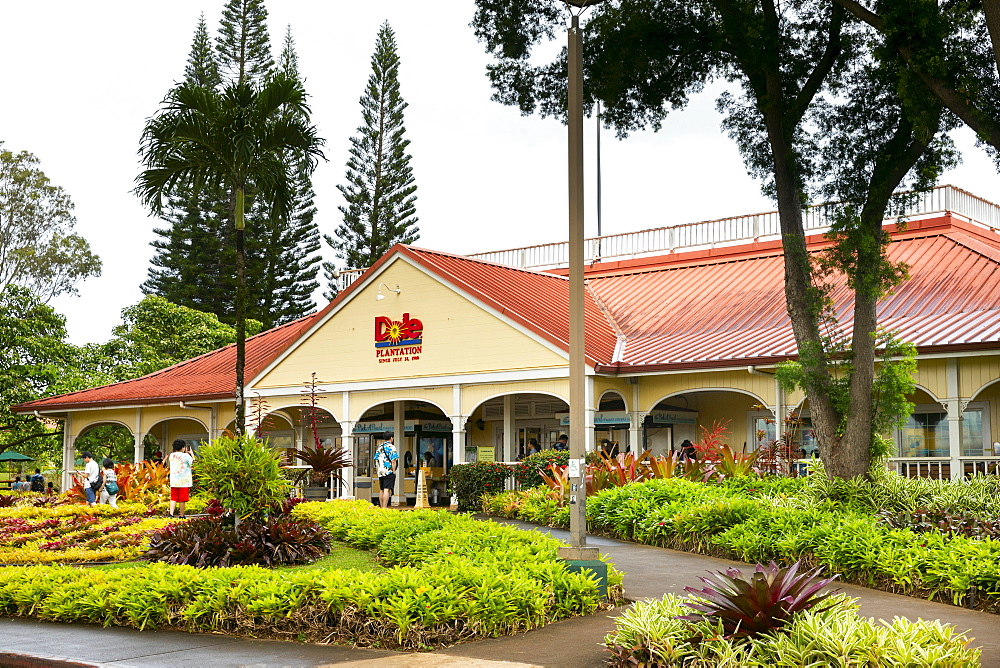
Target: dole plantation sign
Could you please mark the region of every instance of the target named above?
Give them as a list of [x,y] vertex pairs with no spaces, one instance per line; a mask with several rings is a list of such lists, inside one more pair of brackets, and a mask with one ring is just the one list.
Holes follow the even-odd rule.
[[404,313],[401,320],[393,320],[389,317],[381,316],[376,317],[374,321],[375,330],[374,343],[377,358],[379,363],[400,362],[419,359],[422,349],[423,324],[419,319],[411,318],[409,313]]

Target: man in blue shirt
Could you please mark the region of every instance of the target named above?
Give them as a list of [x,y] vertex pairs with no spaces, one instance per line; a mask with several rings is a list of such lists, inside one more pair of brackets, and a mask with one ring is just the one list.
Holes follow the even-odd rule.
[[396,480],[396,472],[399,456],[394,444],[394,437],[392,433],[386,433],[384,441],[375,450],[374,459],[376,474],[379,479],[380,490],[379,495],[381,508],[388,508],[391,500]]

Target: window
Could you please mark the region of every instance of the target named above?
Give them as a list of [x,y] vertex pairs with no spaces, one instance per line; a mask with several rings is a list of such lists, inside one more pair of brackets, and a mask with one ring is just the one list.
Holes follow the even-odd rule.
[[[897,442],[899,457],[950,457],[950,426],[947,416],[947,412],[934,406],[918,406],[916,410],[898,432]],[[988,404],[984,402],[970,403],[964,412],[961,424],[961,447],[960,456],[983,456],[988,432]]]

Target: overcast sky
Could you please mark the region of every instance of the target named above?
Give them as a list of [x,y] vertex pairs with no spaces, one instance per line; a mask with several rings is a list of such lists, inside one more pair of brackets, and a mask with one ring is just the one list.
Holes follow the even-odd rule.
[[[405,118],[418,194],[420,246],[461,254],[559,241],[566,237],[566,131],[556,120],[521,116],[517,110],[494,103],[484,69],[489,60],[468,25],[474,13],[473,0],[437,0],[432,3],[392,0],[360,3],[268,0],[272,45],[277,56],[287,24],[291,25],[316,124],[326,141],[326,157],[313,176],[320,230],[331,234],[337,224],[349,139],[361,121],[358,101],[370,72],[369,61],[379,26],[387,19],[395,31],[399,48],[401,93],[409,105]],[[131,191],[139,167],[136,152],[142,127],[172,84],[181,79],[199,14],[204,13],[213,38],[225,0],[173,0],[163,3],[132,0],[51,0],[47,2],[4,2],[0,11],[0,62],[4,63],[0,116],[0,139],[7,150],[34,152],[52,182],[66,189],[76,204],[77,228],[104,261],[103,275],[80,284],[80,297],[61,297],[52,303],[65,316],[74,343],[106,341],[123,308],[138,302],[149,264],[155,220],[149,217]],[[660,133],[638,133],[620,142],[607,130],[602,135],[603,234],[609,234],[771,210],[773,206],[747,175],[733,143],[721,133],[711,91],[668,120]],[[1000,202],[1000,181],[991,161],[973,145],[972,134],[963,130],[956,138],[966,162],[942,180]],[[594,121],[587,121],[587,234],[596,234],[593,156]]]

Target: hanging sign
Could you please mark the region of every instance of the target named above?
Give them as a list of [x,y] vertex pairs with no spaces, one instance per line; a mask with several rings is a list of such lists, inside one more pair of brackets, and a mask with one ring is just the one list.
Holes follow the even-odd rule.
[[698,415],[697,411],[686,412],[668,411],[654,411],[648,414],[653,424],[696,424]]
[[417,360],[422,352],[422,345],[423,325],[419,319],[411,318],[409,313],[404,313],[401,320],[394,320],[385,316],[379,316],[374,318],[374,345],[377,359],[381,363],[400,362]]
[[[594,413],[594,426],[617,425],[630,425],[631,421],[629,415],[626,411],[599,411]],[[569,413],[556,413],[555,416],[559,421],[560,426],[566,427],[570,426]]]

